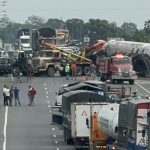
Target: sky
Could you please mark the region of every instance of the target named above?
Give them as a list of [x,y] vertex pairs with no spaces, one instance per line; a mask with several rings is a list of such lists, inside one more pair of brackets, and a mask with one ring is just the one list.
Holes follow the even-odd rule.
[[[0,0],[0,5],[1,3],[0,9],[2,10],[6,10],[7,12],[8,17],[13,21],[17,23],[23,23],[26,21],[28,17],[33,15],[42,17],[46,22],[49,18],[54,18],[63,19],[61,20],[65,21],[68,19],[74,18],[78,18],[83,20],[86,22],[90,19],[102,19],[106,20],[110,22],[116,22],[118,26],[122,25],[125,22],[132,22],[136,24],[138,28],[143,28],[144,26],[144,22],[150,19],[150,0],[7,0],[6,6],[2,6],[2,1],[4,0]],[[1,15],[3,11],[0,11]]]

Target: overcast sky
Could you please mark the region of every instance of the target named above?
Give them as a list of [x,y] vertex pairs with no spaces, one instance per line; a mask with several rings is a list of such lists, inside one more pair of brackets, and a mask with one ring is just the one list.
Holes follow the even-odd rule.
[[[7,0],[7,6],[1,7],[1,10],[7,10],[7,14],[11,20],[19,23],[23,23],[23,22],[28,19],[26,18],[33,15],[39,16],[45,19],[45,21],[49,18],[56,18],[61,19],[65,21],[68,19],[73,18],[78,18],[83,19],[86,23],[90,18],[97,19],[103,19],[107,20],[111,22],[116,22],[119,27],[124,22],[132,22],[137,24],[138,28],[142,28],[144,25],[145,21],[150,19],[150,0]],[[1,3],[3,1],[1,0],[0,0]]]

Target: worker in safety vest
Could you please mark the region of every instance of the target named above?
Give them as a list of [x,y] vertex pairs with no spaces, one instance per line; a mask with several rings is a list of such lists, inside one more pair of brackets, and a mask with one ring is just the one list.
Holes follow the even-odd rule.
[[68,81],[70,74],[70,66],[68,62],[65,67],[65,72],[66,78]]

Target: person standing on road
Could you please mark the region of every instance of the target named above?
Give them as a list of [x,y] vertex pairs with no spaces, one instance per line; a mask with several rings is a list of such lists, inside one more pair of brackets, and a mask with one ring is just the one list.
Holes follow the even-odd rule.
[[10,91],[10,104],[12,105],[13,98],[13,94],[14,90],[13,86],[11,86]]
[[4,85],[3,90],[3,94],[4,102],[4,106],[8,105],[8,103],[6,97],[6,85]]
[[21,75],[20,77],[21,73],[19,67],[17,70],[16,68],[15,75],[16,73],[17,83],[20,82],[21,84],[22,80],[21,82]]
[[31,83],[32,71],[32,66],[33,65],[29,64],[27,66],[27,82],[30,80]]
[[27,105],[31,106],[32,96],[31,97],[32,86],[30,84],[28,90],[28,94],[29,104]]
[[7,86],[5,91],[7,104],[7,106],[9,101],[9,106],[12,106],[10,99],[10,91],[9,86],[8,88]]
[[68,62],[67,65],[65,67],[65,72],[66,78],[68,81],[70,74],[70,66]]
[[20,107],[21,105],[19,97],[19,93],[20,89],[19,90],[16,86],[14,89],[14,94],[15,102],[15,106],[17,106],[17,102]]
[[93,80],[95,80],[96,74],[96,67],[94,63],[92,63],[91,66],[91,72]]
[[76,73],[77,69],[76,71],[77,68],[75,63],[74,61],[71,65],[71,69],[72,77],[71,79],[73,80],[73,76],[76,81]]
[[34,87],[32,87],[31,94],[31,105],[34,105],[34,98],[36,94],[36,91]]

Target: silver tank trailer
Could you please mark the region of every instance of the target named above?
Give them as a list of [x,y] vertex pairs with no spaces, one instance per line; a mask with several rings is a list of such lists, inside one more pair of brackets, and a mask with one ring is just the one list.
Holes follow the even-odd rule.
[[137,42],[125,41],[118,41],[110,40],[104,45],[102,50],[101,53],[104,52],[107,56],[111,56],[116,52],[120,52],[124,53],[124,54],[132,57],[133,64],[134,70],[138,72],[140,76],[150,76],[150,44],[148,43]]

